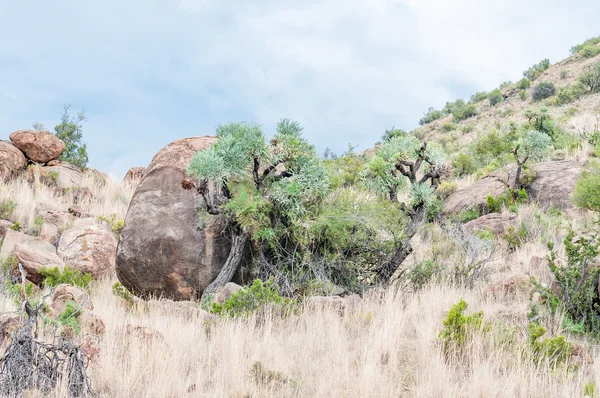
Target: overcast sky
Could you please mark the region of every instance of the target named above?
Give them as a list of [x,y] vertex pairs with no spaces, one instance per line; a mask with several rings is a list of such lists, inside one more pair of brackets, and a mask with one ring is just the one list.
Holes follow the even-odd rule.
[[175,0],[50,0],[0,0],[0,139],[6,139],[11,132],[39,121],[51,129],[58,123],[63,104],[71,103],[74,111],[84,108],[89,119],[84,126],[84,139],[88,146],[90,166],[121,177],[130,166],[147,165],[157,151],[173,140],[189,136],[212,134],[216,125],[232,121],[248,121],[261,123],[269,135],[281,117],[297,119],[305,128],[305,134],[321,152],[328,146],[340,154],[351,143],[364,150],[376,142],[387,127],[413,129],[429,106],[442,107],[446,101],[468,97],[476,91],[491,90],[507,79],[516,81],[527,67],[546,57],[555,62],[568,56],[570,47],[599,34],[600,6],[597,0],[576,1],[534,0]]

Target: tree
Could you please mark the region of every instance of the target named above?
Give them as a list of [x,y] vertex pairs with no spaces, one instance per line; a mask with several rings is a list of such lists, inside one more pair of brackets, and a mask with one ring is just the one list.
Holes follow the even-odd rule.
[[407,132],[401,129],[397,129],[394,127],[390,128],[392,129],[386,129],[384,133],[381,138],[384,143],[387,142],[393,138],[398,136],[402,136],[407,135]]
[[61,123],[55,126],[55,136],[60,139],[65,143],[65,148],[60,156],[60,160],[68,162],[82,168],[85,168],[88,162],[88,157],[86,144],[82,143],[82,122],[86,121],[85,110],[80,111],[77,115],[77,117],[72,118],[69,113],[70,105],[64,105],[64,110],[61,119]]
[[278,242],[281,231],[293,230],[295,225],[302,225],[301,220],[326,197],[329,191],[329,183],[326,171],[321,164],[314,148],[301,135],[302,129],[298,123],[285,118],[277,124],[277,131],[273,139],[268,142],[259,126],[245,123],[230,123],[217,128],[218,141],[212,146],[196,153],[189,164],[187,171],[192,180],[184,180],[182,184],[185,189],[194,189],[202,198],[207,214],[224,216],[228,221],[232,244],[231,250],[227,260],[217,277],[203,292],[202,299],[215,293],[231,280],[241,262],[246,244],[250,240],[258,250],[258,259],[264,259],[264,247]]
[[413,250],[410,241],[417,232],[417,228],[425,222],[428,207],[434,203],[436,189],[442,178],[448,177],[449,169],[445,164],[445,156],[441,150],[428,146],[427,142],[422,142],[413,136],[407,135],[395,137],[382,145],[377,154],[366,166],[362,173],[364,185],[393,202],[398,202],[398,193],[400,189],[408,188],[409,196],[407,203],[402,204],[402,209],[409,219],[408,225],[402,237],[396,244],[395,252],[390,260],[383,263],[376,272],[380,283],[385,283],[390,280],[397,269],[410,254]]
[[530,130],[525,136],[518,139],[513,147],[512,151],[517,167],[513,188],[516,189],[521,189],[520,177],[523,169],[528,161],[532,160],[534,161],[542,159],[550,145],[551,138],[545,133],[534,130]]

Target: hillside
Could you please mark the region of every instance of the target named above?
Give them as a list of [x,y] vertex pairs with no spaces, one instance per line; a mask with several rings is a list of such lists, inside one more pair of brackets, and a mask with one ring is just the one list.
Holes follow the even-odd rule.
[[[572,57],[552,65],[542,62],[526,72],[534,81],[508,84],[495,93],[496,105],[490,104],[490,93],[481,93],[472,101],[453,102],[413,132],[387,131],[380,145],[366,153],[320,158],[297,122],[282,118],[269,138],[258,125],[236,122],[219,125],[214,135],[180,138],[157,152],[148,166],[131,168],[122,181],[64,159],[69,133],[78,132],[80,119],[64,118],[60,136],[43,130],[17,130],[0,143],[0,396],[55,397],[73,396],[138,397],[597,397],[600,390],[600,233],[598,225],[600,182],[600,42],[600,38],[574,48]],[[580,84],[582,74],[599,73],[590,88]],[[534,92],[541,83],[546,98],[533,101]],[[87,155],[76,158],[85,166]]]

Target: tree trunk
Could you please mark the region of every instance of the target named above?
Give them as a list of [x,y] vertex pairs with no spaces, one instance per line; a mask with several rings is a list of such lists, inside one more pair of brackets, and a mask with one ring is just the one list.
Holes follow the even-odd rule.
[[241,262],[248,237],[247,234],[237,227],[234,227],[232,234],[232,243],[230,252],[228,258],[217,276],[202,293],[201,300],[203,302],[205,298],[216,293],[222,289],[227,283],[231,281]]
[[407,230],[406,230],[404,239],[399,243],[395,253],[391,259],[377,270],[378,279],[378,283],[385,284],[389,282],[398,268],[413,251],[410,241],[417,231],[417,228],[424,223],[427,214],[426,207],[421,205],[410,214],[410,221]]

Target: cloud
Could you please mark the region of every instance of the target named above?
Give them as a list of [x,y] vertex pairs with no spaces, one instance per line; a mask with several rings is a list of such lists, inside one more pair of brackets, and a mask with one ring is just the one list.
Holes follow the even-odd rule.
[[63,103],[73,103],[73,109],[86,108],[89,120],[83,129],[93,167],[122,176],[128,166],[147,164],[160,148],[177,138],[213,133],[215,125],[234,120],[257,121],[270,133],[280,117],[296,118],[305,126],[305,133],[321,152],[327,146],[340,153],[350,142],[366,149],[376,141],[387,127],[414,128],[425,109],[483,90],[491,90],[504,80],[517,80],[524,69],[546,57],[554,61],[567,57],[569,47],[594,35],[595,22],[600,18],[600,8],[592,0],[580,1],[577,7],[559,1],[393,0],[259,1],[170,0],[82,2],[57,0],[51,3],[9,2],[0,11],[0,83],[5,94],[0,97],[0,138],[39,119],[48,127],[57,123]]

